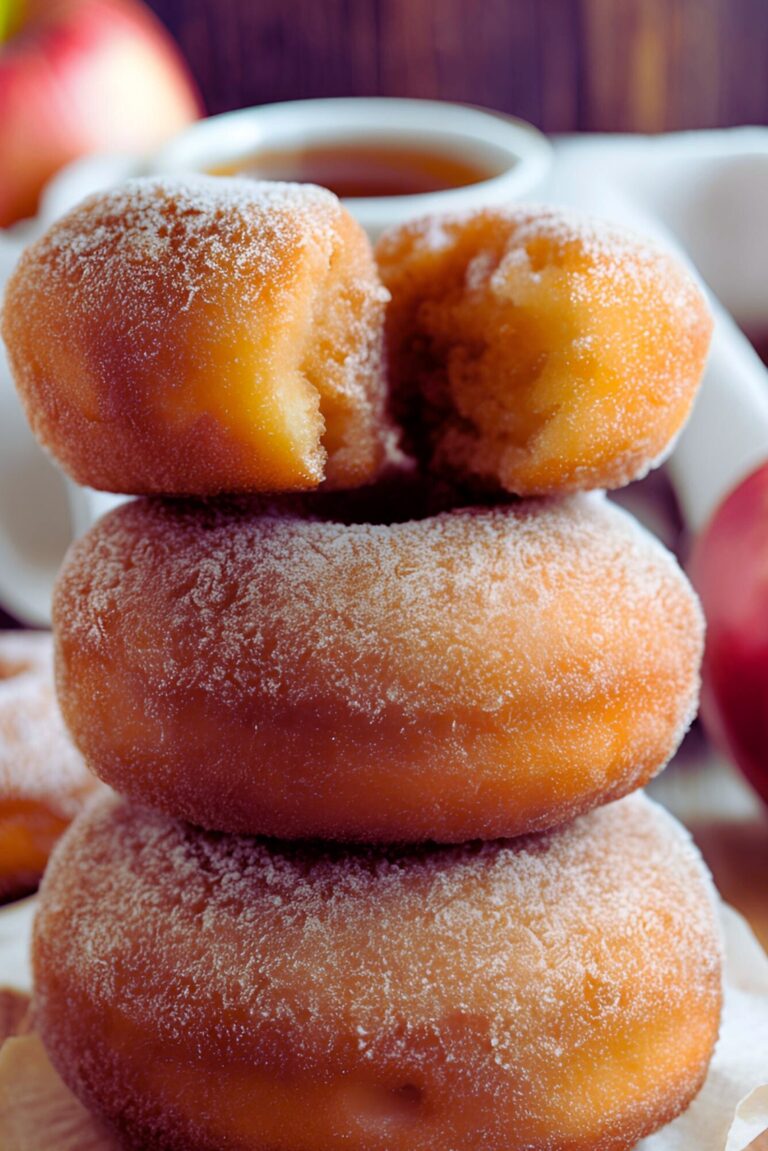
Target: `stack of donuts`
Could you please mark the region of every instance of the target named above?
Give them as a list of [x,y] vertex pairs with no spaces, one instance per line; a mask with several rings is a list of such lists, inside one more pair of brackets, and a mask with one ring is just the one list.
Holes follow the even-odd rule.
[[73,1092],[137,1151],[624,1151],[687,1108],[703,1082],[720,1024],[720,955],[710,881],[684,830],[638,791],[671,757],[695,712],[703,626],[697,601],[672,556],[598,489],[625,485],[665,457],[691,406],[709,344],[710,321],[699,289],[671,257],[618,230],[555,210],[512,207],[412,222],[384,236],[376,250],[333,194],[315,187],[198,177],[137,180],[83,202],[26,252],[8,288],[2,325],[15,377],[35,434],[77,482],[135,496],[96,524],[68,554],[53,607],[58,697],[72,737],[93,771],[109,786],[63,836],[44,880],[34,937],[35,1023],[55,1067]]

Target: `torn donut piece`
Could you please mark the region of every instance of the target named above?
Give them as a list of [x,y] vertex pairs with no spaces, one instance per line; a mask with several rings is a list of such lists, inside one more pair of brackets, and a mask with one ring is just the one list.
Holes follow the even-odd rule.
[[383,236],[375,249],[382,277],[392,296],[386,320],[393,414],[405,429],[407,446],[435,472],[470,482],[478,490],[502,490],[526,497],[622,485],[642,476],[665,457],[689,413],[704,366],[713,324],[703,295],[688,272],[670,254],[613,225],[557,209],[519,206],[481,209],[462,215],[428,217],[399,226]]
[[353,487],[371,480],[378,470],[387,437],[382,353],[385,294],[366,235],[332,193],[314,186],[186,176],[138,179],[84,201],[26,251],[7,288],[3,327],[13,373],[35,435],[74,480],[95,488],[128,494],[211,495],[226,492],[301,490],[319,486]]

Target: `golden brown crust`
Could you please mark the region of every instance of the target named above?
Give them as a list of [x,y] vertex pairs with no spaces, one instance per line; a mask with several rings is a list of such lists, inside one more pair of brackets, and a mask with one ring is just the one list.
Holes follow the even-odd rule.
[[66,734],[54,695],[51,635],[46,633],[0,632],[0,901],[15,899],[36,889],[54,843],[91,794],[99,785]]
[[[673,558],[636,523],[597,494],[556,501],[457,510],[403,523],[339,522],[333,496],[229,506],[136,501],[112,512],[73,548],[60,576],[54,605],[59,699],[71,732],[93,769],[117,790],[205,827],[238,832],[376,842],[435,840],[442,842],[513,835],[552,826],[642,785],[671,756],[695,711],[703,624],[695,596]],[[374,491],[359,495],[355,519],[376,496]]]
[[689,275],[672,257],[614,226],[553,208],[486,208],[459,216],[431,217],[397,227],[380,239],[376,252],[382,276],[392,295],[386,320],[394,414],[405,427],[411,448],[437,472],[463,477],[483,489],[501,489],[525,496],[623,485],[643,475],[665,455],[688,414],[703,369],[712,326],[704,298]]
[[278,1146],[321,1151],[342,1145],[356,1151],[623,1151],[685,1108],[703,1083],[718,1028],[721,995],[719,952],[711,891],[698,855],[680,826],[642,796],[633,796],[543,837],[449,848],[349,849],[283,844],[205,833],[122,800],[109,798],[90,810],[69,833],[46,876],[35,934],[36,1024],[57,1070],[79,1097],[143,1151],[260,1151]]
[[76,481],[116,492],[212,495],[224,491],[294,490],[365,483],[376,473],[385,446],[384,383],[381,360],[385,298],[366,235],[330,192],[314,187],[203,177],[139,179],[85,201],[26,251],[7,288],[2,328],[16,382],[35,434]]

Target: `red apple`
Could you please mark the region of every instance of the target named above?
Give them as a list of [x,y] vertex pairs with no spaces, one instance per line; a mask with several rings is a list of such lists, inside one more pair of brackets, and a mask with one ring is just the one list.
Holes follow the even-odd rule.
[[742,481],[724,500],[695,544],[689,570],[702,601],[707,621],[707,631],[701,716],[714,741],[734,760],[764,799],[768,802],[768,462]]
[[0,227],[34,213],[42,187],[59,167],[83,154],[95,151],[142,151],[152,148],[202,114],[200,99],[174,43],[153,14],[137,0],[0,0],[0,67]]

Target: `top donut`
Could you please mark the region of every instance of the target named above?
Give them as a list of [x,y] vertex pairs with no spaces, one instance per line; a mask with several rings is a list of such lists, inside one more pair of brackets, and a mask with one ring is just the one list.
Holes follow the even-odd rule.
[[[377,252],[383,286],[365,233],[331,193],[317,187],[197,176],[136,180],[85,201],[27,250],[8,286],[2,327],[14,375],[35,434],[75,480],[97,488],[130,494],[196,495],[354,487],[374,480],[393,435],[390,414],[402,425],[405,446],[429,469],[478,488],[530,495],[621,485],[642,475],[665,455],[689,412],[707,352],[711,323],[701,292],[672,257],[619,230],[551,209],[490,209],[407,224],[382,237]],[[383,361],[385,322],[389,381]]]
[[82,202],[26,251],[7,288],[3,329],[16,382],[36,436],[75,480],[99,489],[131,494],[210,495],[225,492],[301,490],[319,486],[354,487],[374,477],[383,453],[385,395],[381,358],[385,296],[365,233],[330,192],[313,186],[193,177],[135,180]]

